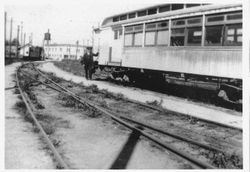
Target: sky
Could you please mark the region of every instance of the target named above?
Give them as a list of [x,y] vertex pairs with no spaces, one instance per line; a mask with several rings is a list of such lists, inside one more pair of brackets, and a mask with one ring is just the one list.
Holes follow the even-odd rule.
[[[17,26],[23,22],[23,30],[26,34],[26,43],[32,33],[33,35],[33,44],[35,45],[42,46],[44,34],[49,28],[51,35],[51,43],[68,43],[75,44],[77,39],[81,45],[87,43],[87,39],[91,43],[91,36],[92,26],[98,27],[98,23],[102,23],[103,19],[112,15],[153,5],[161,3],[182,3],[208,3],[208,0],[170,0],[24,0],[5,0],[4,5],[4,11],[7,12],[7,38],[9,41],[10,33],[10,24],[11,16],[13,19],[13,29],[12,38],[17,38]],[[226,1],[232,3],[232,0],[214,0],[211,2],[217,2],[225,3]]]
[[[71,3],[75,1],[68,1],[63,3],[51,1],[51,2],[40,3],[38,4],[33,3],[29,4],[15,3],[7,3],[4,7],[4,11],[7,12],[7,40],[10,36],[10,22],[12,16],[13,20],[13,27],[12,38],[17,38],[17,26],[23,22],[23,30],[26,34],[26,43],[28,39],[32,32],[33,38],[33,44],[41,46],[43,41],[44,33],[50,30],[51,36],[51,43],[70,43],[75,44],[78,39],[80,44],[87,43],[87,40],[91,41],[91,36],[92,26],[97,27],[99,22],[101,24],[104,18],[112,15],[117,14],[131,10],[141,8],[148,6],[153,5],[152,3],[141,3],[137,4],[133,3],[127,3],[123,0],[121,3],[101,2],[97,3],[94,1],[84,1],[73,3]],[[21,28],[20,31],[21,34]]]

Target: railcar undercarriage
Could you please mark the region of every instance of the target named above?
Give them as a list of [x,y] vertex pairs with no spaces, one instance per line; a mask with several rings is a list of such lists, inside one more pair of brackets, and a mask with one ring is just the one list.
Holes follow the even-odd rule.
[[185,88],[191,94],[196,94],[194,90],[206,90],[213,98],[215,94],[217,99],[219,99],[225,103],[229,106],[233,105],[238,110],[242,110],[242,80],[238,79],[228,78],[222,78],[210,76],[205,76],[190,74],[173,72],[159,71],[143,69],[128,68],[124,67],[108,66],[104,66],[100,65],[95,67],[103,70],[109,74],[109,78],[113,80],[120,81],[124,83],[130,83],[130,84],[145,88],[151,88],[155,90],[162,90],[167,87],[171,88],[173,91],[177,91],[179,87],[179,89]]

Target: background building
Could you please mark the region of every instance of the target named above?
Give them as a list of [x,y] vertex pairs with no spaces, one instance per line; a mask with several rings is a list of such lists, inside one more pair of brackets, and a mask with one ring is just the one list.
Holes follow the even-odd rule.
[[86,50],[87,46],[72,44],[51,44],[47,45],[44,45],[45,58],[47,58],[55,60],[70,59],[75,59],[73,60],[80,59],[81,55],[82,57],[83,55]]

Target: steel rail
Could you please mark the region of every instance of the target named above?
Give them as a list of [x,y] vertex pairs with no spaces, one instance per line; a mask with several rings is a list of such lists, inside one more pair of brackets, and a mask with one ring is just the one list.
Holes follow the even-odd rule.
[[[241,131],[243,131],[242,128],[240,128],[233,126],[225,124],[220,123],[215,121],[206,120],[206,119],[197,118],[193,116],[190,116],[190,115],[178,112],[175,112],[175,111],[163,108],[152,105],[149,105],[149,104],[137,101],[136,100],[126,99],[126,101],[133,103],[135,103],[142,106],[146,107],[150,109],[159,111],[160,112],[177,113],[184,116],[189,117],[191,117],[197,119],[197,120],[213,124],[218,125],[222,127],[224,127],[234,129]],[[39,73],[45,77],[46,77],[41,71],[34,66],[33,66],[35,70],[39,72]]]
[[[64,90],[63,92],[58,90],[58,91],[63,93],[69,95],[79,102],[85,105],[87,104],[88,105],[95,109],[96,109],[112,118],[112,119],[130,129],[135,131],[139,133],[150,140],[156,143],[164,148],[169,150],[183,158],[202,168],[209,169],[215,169],[215,167],[207,163],[201,161],[194,158],[188,154],[184,152],[179,150],[171,145],[169,145],[160,140],[161,139],[156,138],[137,127],[135,127],[127,122],[105,110],[105,109],[92,103],[88,100],[84,98],[78,96],[74,93],[58,84],[49,78],[39,71],[40,74],[55,85]],[[48,86],[54,89],[54,87],[52,86],[47,84],[47,86]]]
[[[170,136],[177,139],[188,142],[201,147],[206,149],[219,152],[224,153],[223,151],[217,148],[198,142],[192,140],[184,137],[178,136],[180,135],[174,134],[169,132],[156,127],[142,122],[137,120],[126,117],[119,115],[117,115],[118,117],[129,121],[137,124],[150,129],[163,134],[166,135]],[[71,94],[62,90],[59,90],[59,89],[52,86],[41,81],[38,81],[42,84],[55,90],[55,91],[62,92],[67,95],[71,96]],[[25,74],[26,76],[31,78],[32,79],[36,81],[37,80],[32,77]],[[81,99],[81,97],[77,96],[74,92],[74,96],[75,96],[79,99]],[[73,93],[72,91],[71,93]]]
[[[142,106],[146,107],[150,109],[156,110],[160,112],[177,113],[184,116],[189,117],[191,117],[197,119],[197,120],[213,124],[223,127],[234,129],[238,130],[242,132],[243,130],[244,129],[240,128],[233,126],[225,124],[220,123],[215,121],[206,120],[206,119],[197,118],[193,116],[190,116],[190,115],[178,112],[175,112],[175,111],[163,108],[152,105],[151,105],[141,102],[135,100],[127,99],[125,100],[132,103],[135,103]],[[34,69],[39,73],[46,78],[47,78],[47,76],[33,65]],[[61,88],[58,84],[51,80],[56,85],[62,89],[64,88]],[[73,94],[75,94],[69,90],[66,90],[69,92]]]
[[165,135],[170,136],[177,139],[188,142],[189,143],[193,144],[206,149],[219,152],[224,153],[222,150],[211,146],[206,145],[208,144],[202,144],[204,143],[197,142],[185,137],[177,135],[178,134],[174,134],[165,130],[163,130],[155,126],[144,123],[141,121],[140,121],[126,117],[122,116],[118,116],[121,118],[129,121],[136,124],[140,125],[144,127],[160,133]]
[[20,86],[18,77],[18,73],[20,69],[19,67],[16,72],[16,80],[17,86],[23,101],[24,102],[26,107],[34,122],[37,127],[41,133],[45,140],[47,144],[53,153],[55,158],[59,164],[60,167],[66,169],[70,169],[69,167],[64,161],[61,156],[57,151],[53,144],[52,143],[44,130],[41,125],[36,118],[28,102],[28,96],[26,97],[24,92],[22,90]]

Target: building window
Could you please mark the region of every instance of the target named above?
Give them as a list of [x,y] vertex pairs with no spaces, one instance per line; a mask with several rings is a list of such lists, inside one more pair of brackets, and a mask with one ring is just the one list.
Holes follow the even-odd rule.
[[156,31],[151,31],[153,32],[146,32],[145,35],[145,45],[155,45],[155,39]]
[[188,36],[187,43],[189,45],[201,45],[202,32],[202,28],[201,27],[198,27],[194,28],[187,28],[188,32]]
[[223,26],[208,26],[210,27],[206,27],[206,32],[205,45],[211,46],[212,45],[222,45],[222,32]]
[[125,42],[125,46],[132,46],[133,44],[133,34],[132,33],[130,34],[125,34],[125,38],[124,36]]
[[62,48],[60,48],[60,51],[62,51]]

